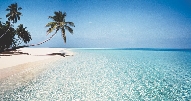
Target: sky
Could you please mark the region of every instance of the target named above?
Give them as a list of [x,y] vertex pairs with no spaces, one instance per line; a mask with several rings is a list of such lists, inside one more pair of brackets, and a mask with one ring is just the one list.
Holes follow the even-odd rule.
[[15,27],[19,24],[23,24],[28,30],[31,34],[33,40],[28,44],[33,44],[41,42],[46,39],[50,37],[50,35],[46,35],[47,28],[44,26],[49,22],[51,22],[51,19],[48,19],[48,16],[53,16],[55,11],[67,12],[66,21],[74,22],[75,26],[73,29],[74,33],[73,35],[66,31],[67,43],[65,44],[59,31],[56,36],[46,43],[37,47],[55,47],[78,48],[191,48],[191,0],[0,0],[0,16],[2,22],[4,22],[8,19],[4,16],[9,12],[5,11],[8,6],[13,3],[18,3],[18,7],[22,7],[21,13],[22,12],[21,20],[14,25]]

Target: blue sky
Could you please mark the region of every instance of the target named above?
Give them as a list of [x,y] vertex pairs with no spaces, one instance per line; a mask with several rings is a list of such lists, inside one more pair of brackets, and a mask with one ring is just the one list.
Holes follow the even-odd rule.
[[74,34],[72,35],[67,31],[67,43],[65,44],[63,40],[60,32],[58,32],[56,36],[48,42],[38,47],[58,47],[91,48],[191,48],[191,2],[188,0],[0,0],[0,17],[2,22],[6,20],[5,16],[8,12],[5,11],[5,10],[9,4],[17,2],[19,6],[23,8],[21,11],[23,15],[20,21],[17,22],[17,24],[24,24],[28,30],[31,34],[33,39],[30,43],[31,44],[40,42],[48,38],[50,36],[46,36],[46,30],[49,29],[44,26],[51,21],[47,16],[52,16],[54,11],[62,11],[67,13],[66,21],[71,21],[75,23]]

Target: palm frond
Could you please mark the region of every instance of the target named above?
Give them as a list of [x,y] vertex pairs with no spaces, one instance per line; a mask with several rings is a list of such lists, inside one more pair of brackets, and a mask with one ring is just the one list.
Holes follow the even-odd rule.
[[14,4],[10,4],[12,5],[7,7],[11,9],[13,5]]
[[54,22],[50,22],[44,27],[52,27],[50,26],[57,24]]
[[65,19],[66,15],[66,12],[63,12],[62,17],[63,15],[63,19]]
[[5,16],[8,17],[12,14],[10,13],[9,13]]
[[10,11],[12,9],[8,8],[7,7],[6,11]]
[[47,30],[47,34],[46,35],[50,34],[54,29],[55,28],[50,28]]
[[18,10],[21,10],[23,8],[19,7]]
[[65,22],[67,26],[68,25],[74,27],[75,27],[74,23],[72,22]]
[[22,13],[21,12],[17,12],[17,15],[21,15]]
[[56,26],[51,26],[47,31],[47,35],[51,33],[52,31],[56,29],[57,26],[55,25]]
[[54,21],[59,22],[63,22],[65,18],[66,14],[65,12],[63,13],[61,11],[55,12],[54,11],[54,16],[50,16],[48,17]]
[[47,31],[47,35],[51,33],[52,31],[56,29],[57,25],[56,22],[49,22],[46,26],[46,27],[50,27]]
[[72,35],[73,33],[73,29],[68,26],[64,25],[66,26],[64,26],[66,30],[68,30]]
[[53,17],[54,16],[50,16],[47,18],[54,20]]
[[20,16],[17,15],[18,20],[20,20]]

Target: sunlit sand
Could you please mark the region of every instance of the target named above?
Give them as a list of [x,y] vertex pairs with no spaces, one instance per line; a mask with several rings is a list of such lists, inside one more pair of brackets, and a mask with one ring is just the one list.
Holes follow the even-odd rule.
[[16,74],[26,70],[27,69],[29,69],[29,67],[37,67],[32,65],[43,65],[41,64],[45,63],[49,64],[48,63],[59,59],[69,55],[73,55],[73,53],[68,51],[68,50],[61,48],[21,48],[23,49],[18,49],[14,51],[5,52],[0,54],[0,64],[1,62],[0,71],[0,79]]

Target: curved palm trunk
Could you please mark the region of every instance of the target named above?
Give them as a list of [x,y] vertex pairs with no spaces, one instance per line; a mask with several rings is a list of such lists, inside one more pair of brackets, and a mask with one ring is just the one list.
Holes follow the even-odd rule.
[[21,48],[27,47],[40,45],[48,41],[52,38],[57,34],[57,30],[52,36],[45,40],[41,42],[36,44],[26,45],[14,47],[2,50],[1,52],[0,50],[0,53],[6,51],[10,51],[15,50]]
[[2,35],[1,34],[0,39],[6,34],[10,27],[10,25],[6,32]]
[[23,41],[21,41],[15,46],[19,46]]
[[35,44],[27,45],[30,47],[31,46],[35,46],[40,45],[48,41],[56,35],[57,31],[51,36],[51,37],[39,43]]

